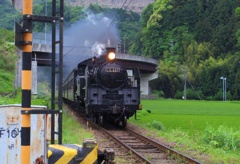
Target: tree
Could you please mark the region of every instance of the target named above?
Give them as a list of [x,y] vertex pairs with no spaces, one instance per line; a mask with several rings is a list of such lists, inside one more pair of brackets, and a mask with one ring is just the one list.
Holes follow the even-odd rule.
[[240,1],[224,0],[156,0],[153,4],[145,9],[142,16],[142,27],[141,31],[138,35],[140,41],[133,44],[132,47],[135,53],[161,60],[161,66],[159,70],[159,79],[152,83],[154,89],[158,89],[164,92],[166,97],[172,97],[178,91],[182,91],[182,81],[172,78],[172,75],[179,77],[180,72],[175,71],[176,65],[183,65],[188,67],[188,78],[193,85],[201,93],[208,99],[217,98],[220,88],[221,82],[219,79],[222,75],[228,78],[228,93],[234,96],[235,100],[239,94],[238,88],[239,84],[238,68],[239,64],[235,61],[239,60],[240,38],[240,9],[234,6],[240,6]]
[[235,10],[236,15],[240,16],[240,7],[237,7]]
[[95,14],[103,12],[104,10],[102,7],[97,4],[90,4],[88,8],[89,8],[89,10]]
[[9,30],[13,30],[14,28],[14,20],[19,19],[20,17],[20,13],[14,8],[9,0],[1,0],[0,15],[1,15],[0,24],[0,28],[4,28]]
[[153,90],[156,90],[163,91],[165,99],[166,98],[174,98],[174,97],[177,92],[177,90],[183,86],[182,79],[182,73],[183,73],[180,65],[177,65],[179,64],[175,62],[171,62],[165,63],[167,62],[160,61],[159,63],[160,67],[159,74],[159,78],[150,82],[150,84]]
[[16,57],[15,53],[14,38],[14,32],[6,29],[0,29],[0,69],[8,70],[12,72],[14,72],[15,66]]

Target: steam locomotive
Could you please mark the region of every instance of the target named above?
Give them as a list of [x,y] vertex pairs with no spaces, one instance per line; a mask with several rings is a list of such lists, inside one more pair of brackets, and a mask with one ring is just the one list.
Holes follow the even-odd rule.
[[138,68],[133,67],[128,65],[122,60],[116,58],[115,48],[107,48],[105,54],[99,57],[94,57],[91,59],[86,60],[78,64],[77,68],[75,68],[63,83],[63,99],[65,103],[71,104],[74,108],[80,112],[85,114],[91,119],[95,122],[102,126],[104,125],[104,120],[108,120],[112,121],[117,124],[121,124],[125,128],[127,124],[127,119],[131,117],[136,114],[136,110],[141,110],[140,97],[140,74]]

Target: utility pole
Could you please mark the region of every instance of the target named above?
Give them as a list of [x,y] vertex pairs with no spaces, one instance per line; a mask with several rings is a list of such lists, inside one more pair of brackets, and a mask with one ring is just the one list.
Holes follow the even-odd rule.
[[225,102],[227,100],[226,95],[226,90],[227,86],[226,79],[228,78],[225,78]]
[[126,35],[124,35],[124,55],[125,53],[125,39]]
[[[22,110],[30,111],[31,109],[31,98],[32,78],[31,62],[32,58],[32,3],[33,5],[32,0],[24,0],[23,3],[23,32],[22,36],[23,40],[22,51]],[[30,164],[30,146],[31,140],[30,142],[31,137],[30,134],[31,130],[30,125],[31,127],[31,115],[27,114],[22,114],[21,131],[21,163]]]
[[226,80],[227,78],[222,76],[222,77],[219,78],[223,81],[223,89],[222,87],[223,93],[223,101],[226,101]]
[[186,88],[187,74],[187,70],[185,65],[184,67],[184,92],[183,99],[186,100],[187,98],[186,92]]
[[[45,44],[47,44],[47,23],[45,21]],[[49,15],[47,13],[47,0],[45,0],[45,16]]]
[[12,4],[14,8],[15,6],[15,0],[12,0]]

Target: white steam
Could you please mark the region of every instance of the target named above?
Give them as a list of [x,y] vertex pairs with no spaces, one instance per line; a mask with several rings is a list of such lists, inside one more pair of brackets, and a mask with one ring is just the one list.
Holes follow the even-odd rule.
[[[64,67],[70,70],[78,66],[77,64],[86,59],[95,56],[100,56],[104,52],[106,47],[117,47],[118,43],[120,42],[119,35],[116,28],[116,23],[111,19],[107,17],[102,14],[88,14],[85,20],[78,21],[65,30],[64,35]],[[67,73],[70,71],[64,71]]]
[[98,57],[103,54],[104,50],[105,52],[106,45],[102,43],[95,42],[95,43],[92,47],[91,49],[93,53],[94,52],[97,57]]

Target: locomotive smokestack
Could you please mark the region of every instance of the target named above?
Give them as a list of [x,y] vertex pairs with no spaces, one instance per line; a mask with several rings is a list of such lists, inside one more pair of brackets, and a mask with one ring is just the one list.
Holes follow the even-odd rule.
[[116,52],[116,48],[112,47],[107,47],[106,50],[107,55],[108,54],[112,52],[115,53]]

